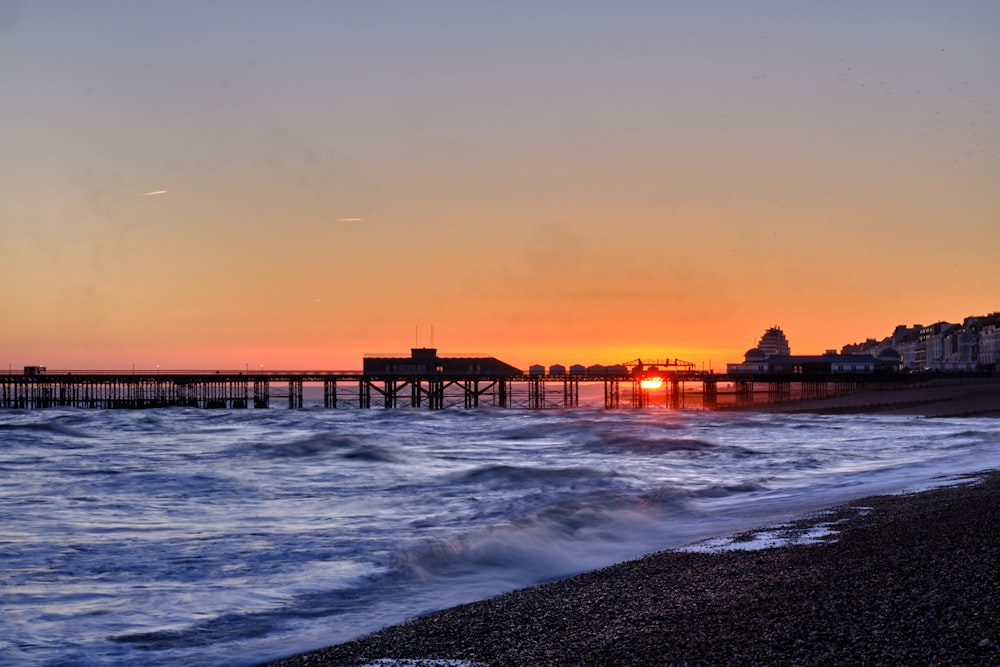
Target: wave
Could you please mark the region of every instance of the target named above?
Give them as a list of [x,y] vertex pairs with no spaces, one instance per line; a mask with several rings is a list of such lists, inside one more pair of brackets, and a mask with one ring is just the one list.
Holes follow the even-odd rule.
[[504,464],[493,464],[479,467],[451,476],[450,482],[457,484],[470,484],[492,488],[546,487],[556,485],[563,485],[584,480],[590,481],[608,479],[609,473],[598,469],[583,467],[545,468]]
[[21,423],[0,423],[0,432],[5,432],[15,434],[19,432],[37,434],[44,433],[75,438],[91,438],[96,437],[89,433],[72,427],[65,424],[58,420],[53,421]]
[[614,414],[611,418],[604,416],[582,420],[577,418],[519,427],[503,432],[499,437],[509,440],[536,440],[543,439],[566,443],[595,453],[622,454],[633,456],[655,456],[680,451],[703,451],[718,448],[719,443],[684,434],[687,430],[683,420],[644,422],[637,424],[632,420],[624,421],[617,419]]
[[253,451],[258,455],[268,458],[280,459],[316,457],[328,455],[333,455],[346,459],[374,462],[398,462],[399,458],[385,448],[362,437],[348,434],[318,433],[287,442],[275,442],[254,445]]
[[702,498],[720,498],[747,493],[767,491],[768,487],[760,484],[752,483],[741,483],[743,484],[723,485],[713,485],[700,489],[695,490],[691,492],[693,497]]
[[989,429],[977,430],[970,429],[970,430],[957,431],[946,435],[949,440],[960,440],[977,439],[989,436],[994,436],[998,434],[998,431]]
[[401,577],[418,581],[462,581],[465,586],[471,585],[470,580],[481,580],[480,584],[503,581],[505,585],[523,586],[578,572],[608,562],[608,552],[631,553],[636,548],[628,546],[639,536],[649,534],[645,529],[652,524],[651,517],[638,503],[625,501],[612,494],[599,494],[569,507],[552,506],[530,517],[469,532],[453,538],[436,540],[397,554],[391,564]]
[[649,456],[656,456],[679,451],[698,452],[718,448],[718,444],[702,439],[690,437],[646,437],[634,434],[624,433],[600,433],[594,434],[593,439],[583,443],[584,447],[591,451],[608,453]]

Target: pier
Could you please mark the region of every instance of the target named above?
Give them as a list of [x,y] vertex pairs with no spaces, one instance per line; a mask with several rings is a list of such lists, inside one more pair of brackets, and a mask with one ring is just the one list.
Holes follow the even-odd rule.
[[481,408],[560,409],[602,405],[606,408],[724,409],[844,394],[871,388],[885,388],[905,385],[906,376],[769,375],[721,374],[690,369],[657,372],[656,376],[635,372],[635,368],[614,367],[610,370],[574,374],[488,373],[366,373],[362,371],[82,371],[10,372],[0,375],[0,409],[82,408],[87,409],[130,409],[180,407],[208,409],[231,409],[304,408],[309,394],[313,404],[329,409],[352,408],[418,408],[434,410],[449,408]]

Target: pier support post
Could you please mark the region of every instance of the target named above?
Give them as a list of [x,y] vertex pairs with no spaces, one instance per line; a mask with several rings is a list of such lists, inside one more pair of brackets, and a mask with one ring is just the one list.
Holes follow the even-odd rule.
[[410,382],[410,403],[411,407],[418,408],[422,405],[421,380],[418,378],[413,378]]
[[611,380],[605,379],[604,384],[604,405],[606,409],[616,409],[620,408],[620,384],[618,380]]
[[704,379],[702,385],[702,396],[703,408],[713,410],[718,407],[717,380],[713,379]]
[[670,383],[670,407],[675,410],[680,409],[683,402],[683,389],[682,384],[678,378],[671,378]]
[[444,381],[436,379],[428,379],[428,409],[435,410],[443,409],[444,405]]
[[579,403],[579,380],[575,378],[569,378],[564,381],[564,406],[568,408],[573,407],[578,407]]
[[532,377],[529,381],[529,409],[541,409],[545,403],[545,389],[544,380],[539,377]]
[[791,397],[791,386],[790,382],[784,381],[770,381],[768,384],[768,402],[779,402],[787,400]]
[[303,380],[289,380],[289,409],[298,409],[303,407]]
[[324,379],[324,408],[337,408],[337,383],[336,379]]
[[735,382],[736,404],[739,406],[748,406],[753,404],[754,396],[754,382],[751,380],[738,380]]
[[364,379],[359,380],[359,408],[365,409],[371,407],[371,379],[364,378]]
[[642,408],[649,404],[648,391],[641,386],[641,382],[637,379],[632,379],[632,408]]
[[269,380],[254,379],[254,408],[269,408]]
[[384,403],[384,407],[387,409],[396,408],[396,382],[395,378],[392,378],[384,380],[383,385],[384,389],[383,393]]

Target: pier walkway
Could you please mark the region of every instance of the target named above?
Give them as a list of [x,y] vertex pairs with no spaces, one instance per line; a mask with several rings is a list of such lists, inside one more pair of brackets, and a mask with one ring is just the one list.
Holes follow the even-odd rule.
[[655,377],[619,367],[612,372],[571,374],[407,373],[372,374],[361,371],[49,371],[33,372],[29,366],[24,372],[0,373],[0,409],[30,409],[64,407],[98,409],[127,409],[177,407],[234,409],[284,407],[295,409],[305,406],[307,394],[326,408],[423,408],[427,409],[492,407],[536,409],[580,407],[583,386],[586,406],[601,405],[609,409],[624,408],[721,409],[846,394],[866,389],[893,388],[909,383],[905,375],[773,375],[723,374],[687,369],[657,372]]

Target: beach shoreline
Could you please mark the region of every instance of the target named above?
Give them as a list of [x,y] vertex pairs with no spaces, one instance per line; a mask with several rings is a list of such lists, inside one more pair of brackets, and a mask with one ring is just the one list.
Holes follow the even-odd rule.
[[899,387],[866,390],[822,398],[802,399],[766,404],[759,404],[736,409],[756,412],[775,413],[856,414],[870,414],[912,416],[936,418],[955,417],[1000,417],[1000,378],[986,378],[976,377],[966,379],[958,378],[940,379],[908,387]]
[[[700,551],[672,550],[426,615],[355,640],[268,663],[269,667],[289,667],[381,664],[386,665],[539,665],[923,664],[1000,665],[1000,634],[993,622],[1000,610],[990,591],[1000,590],[1000,471],[987,471],[953,484],[916,493],[863,498],[796,521],[792,527],[804,534],[820,523],[837,526],[832,535],[812,542],[752,550]],[[749,407],[751,411],[776,413],[885,414],[919,417],[1000,417],[1000,379],[972,382],[959,381]]]
[[349,642],[269,663],[274,667],[317,665],[362,665],[388,659],[385,665],[445,664],[462,665],[907,664],[1000,665],[1000,633],[995,624],[1000,608],[994,592],[1000,588],[1000,544],[995,531],[1000,522],[1000,472],[983,472],[951,485],[911,494],[876,496],[851,502],[797,523],[803,533],[820,521],[837,526],[835,533],[815,543],[747,551],[700,552],[668,551],[430,614]]

